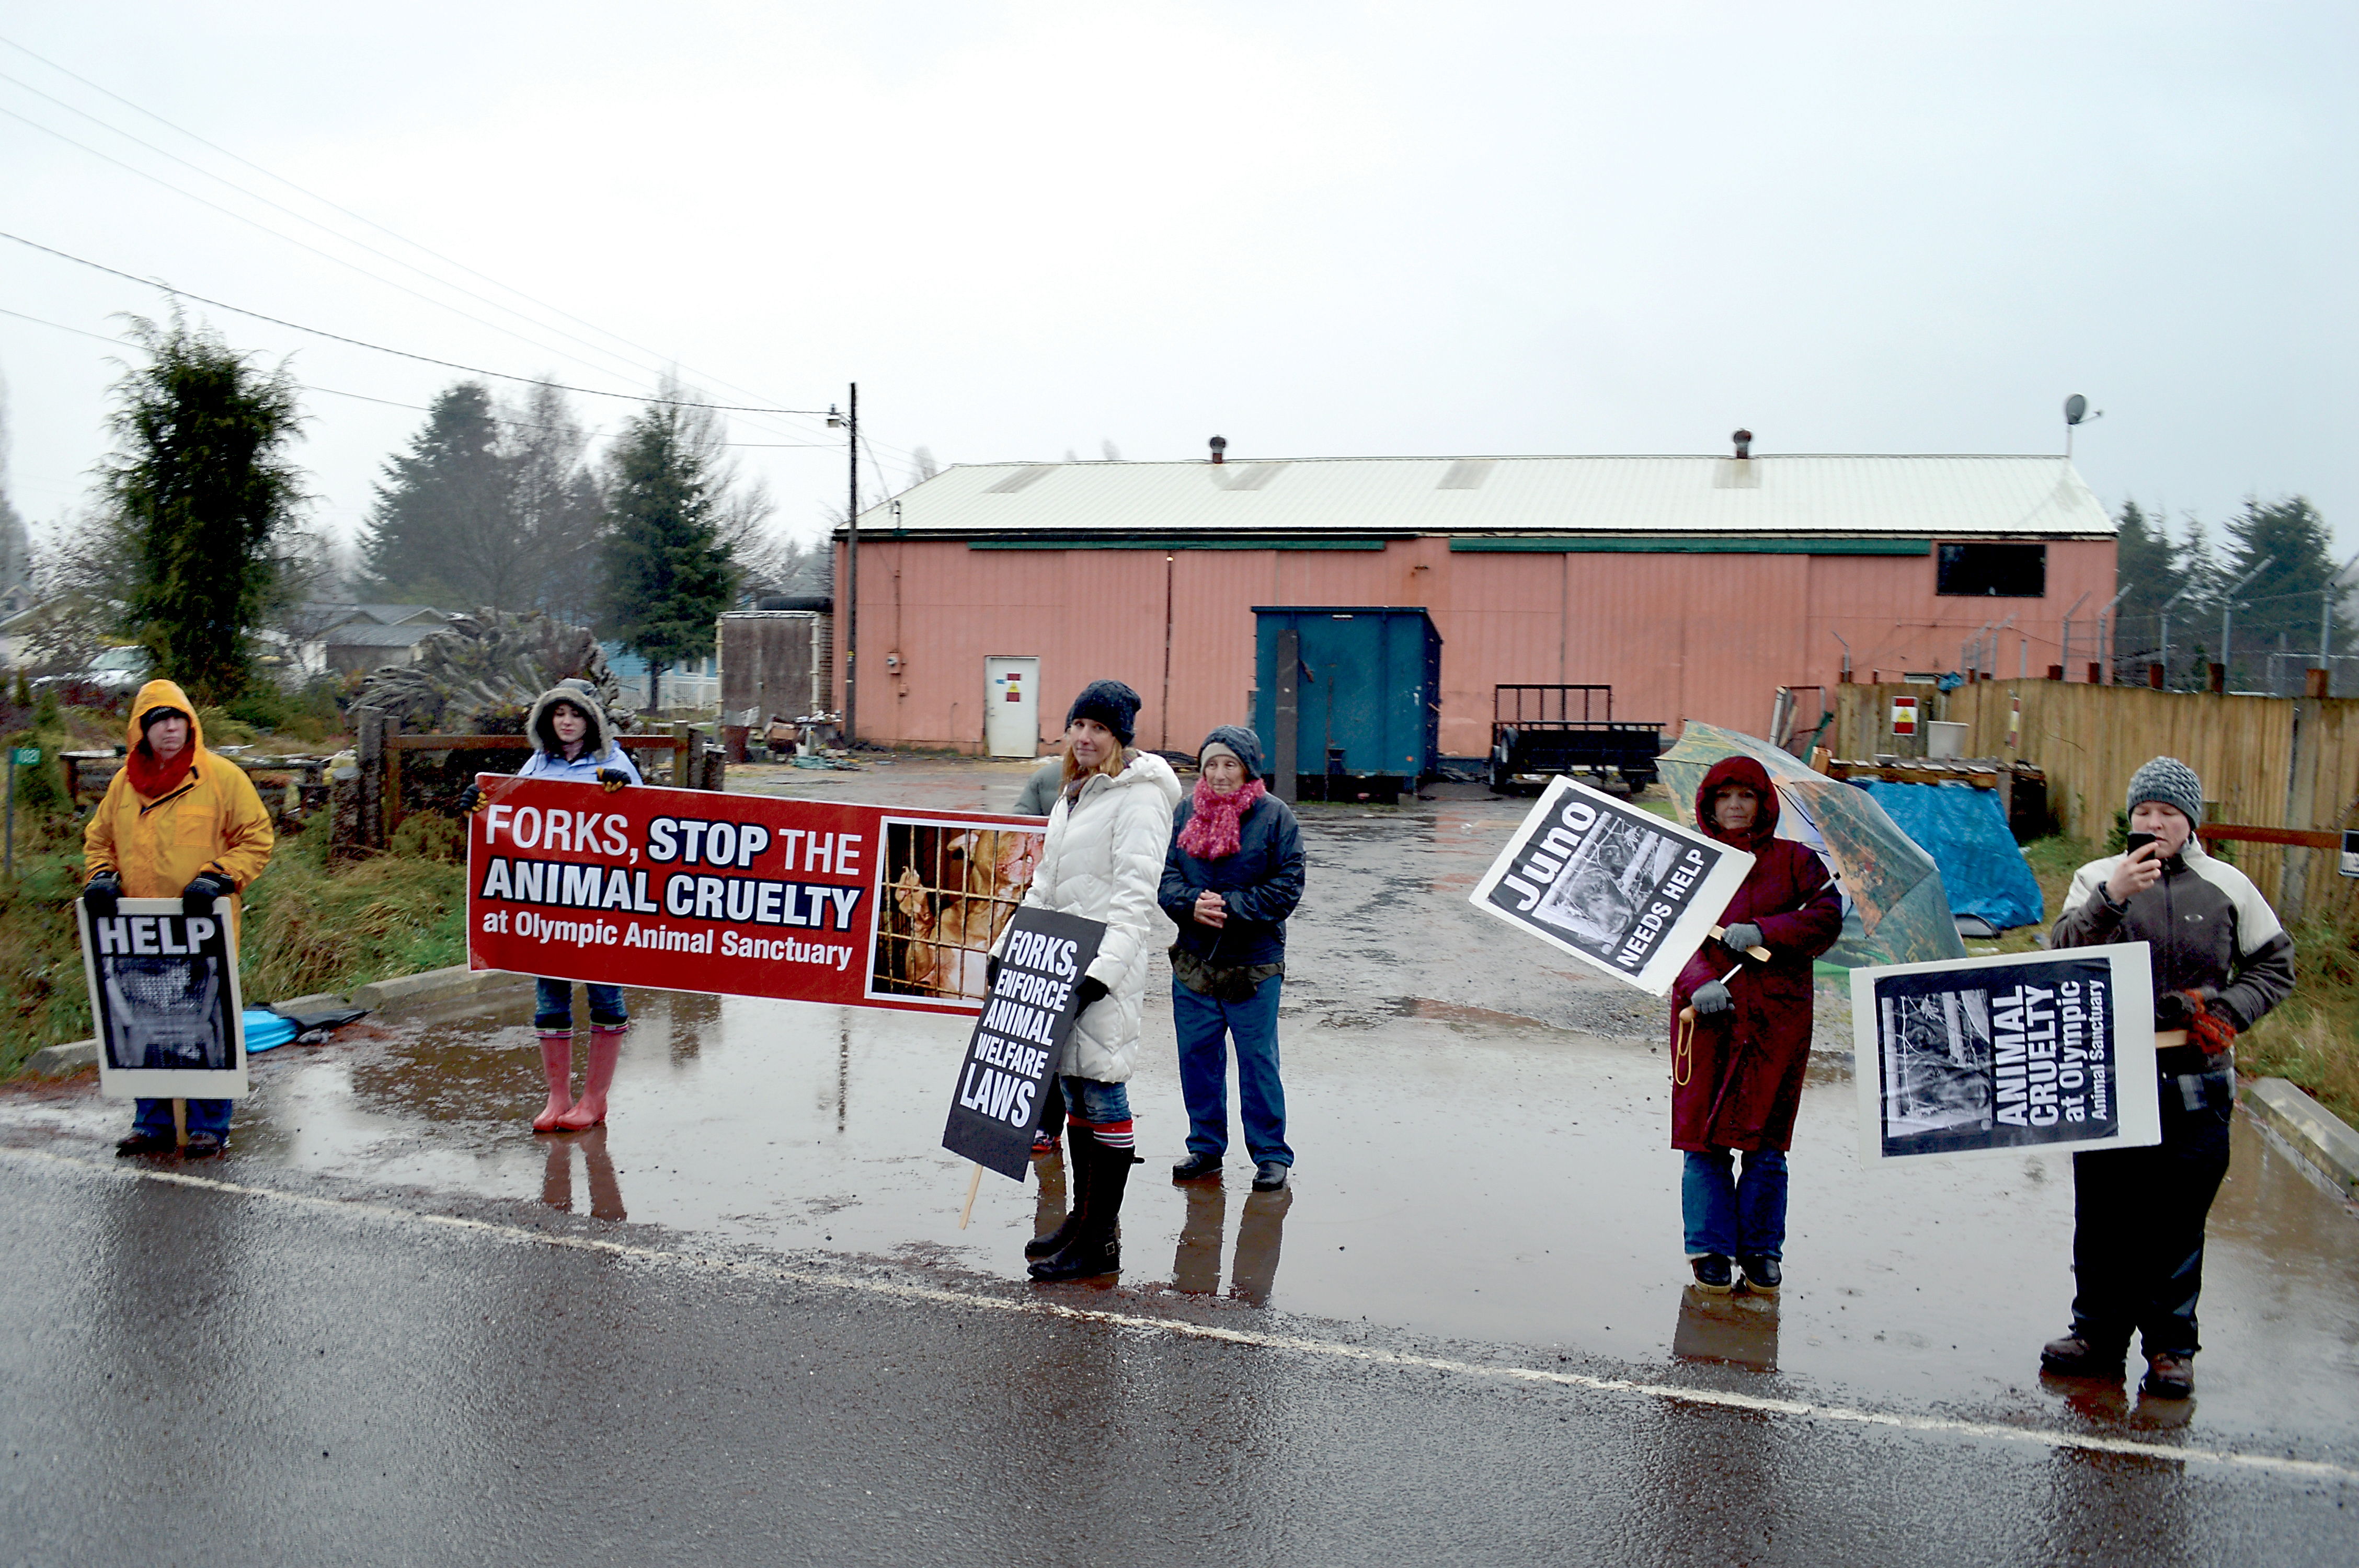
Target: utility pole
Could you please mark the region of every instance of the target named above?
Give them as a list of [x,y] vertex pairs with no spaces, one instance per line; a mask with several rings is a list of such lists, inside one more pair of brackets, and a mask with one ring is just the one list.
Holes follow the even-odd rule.
[[831,411],[829,425],[847,428],[848,465],[847,546],[847,590],[844,606],[845,622],[844,699],[842,739],[847,751],[854,747],[856,735],[857,584],[857,567],[859,501],[857,410],[857,384],[849,384],[846,414],[839,418]]

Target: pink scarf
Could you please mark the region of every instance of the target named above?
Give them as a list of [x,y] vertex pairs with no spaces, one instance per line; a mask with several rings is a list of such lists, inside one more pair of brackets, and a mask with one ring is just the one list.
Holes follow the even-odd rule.
[[1229,795],[1215,794],[1207,780],[1200,779],[1192,795],[1192,816],[1178,838],[1179,847],[1199,860],[1218,860],[1236,853],[1240,847],[1240,819],[1266,794],[1262,781],[1255,777]]

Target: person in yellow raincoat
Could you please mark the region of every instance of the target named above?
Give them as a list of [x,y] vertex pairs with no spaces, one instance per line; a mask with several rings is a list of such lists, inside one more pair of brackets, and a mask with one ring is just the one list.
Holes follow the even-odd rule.
[[[114,777],[85,829],[85,903],[94,919],[112,917],[119,898],[180,898],[190,914],[209,913],[217,897],[229,897],[234,938],[245,890],[266,867],[276,840],[269,815],[244,770],[206,749],[194,707],[177,683],[156,679],[143,686],[133,702],[126,728],[126,765]],[[134,1131],[117,1144],[118,1155],[168,1152],[178,1145],[169,1100],[138,1098]],[[189,1156],[217,1156],[223,1147],[233,1105],[228,1099],[190,1099],[188,1103]]]

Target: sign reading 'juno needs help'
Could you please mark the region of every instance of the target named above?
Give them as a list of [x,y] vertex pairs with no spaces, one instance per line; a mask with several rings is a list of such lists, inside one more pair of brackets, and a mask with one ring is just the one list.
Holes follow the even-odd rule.
[[988,949],[1020,902],[1039,853],[1043,826],[1037,818],[956,814],[641,786],[608,793],[592,784],[484,775],[485,806],[470,818],[468,931],[472,968],[649,988],[884,1007],[973,1011],[984,1002]]

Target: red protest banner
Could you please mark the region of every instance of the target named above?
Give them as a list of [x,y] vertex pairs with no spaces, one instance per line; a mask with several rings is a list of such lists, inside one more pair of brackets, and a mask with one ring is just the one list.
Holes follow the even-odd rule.
[[880,1007],[976,1011],[984,1000],[986,951],[1019,904],[1040,851],[1044,825],[1037,818],[951,813],[641,786],[608,794],[592,784],[484,775],[486,804],[470,818],[468,924],[470,967],[603,983]]

